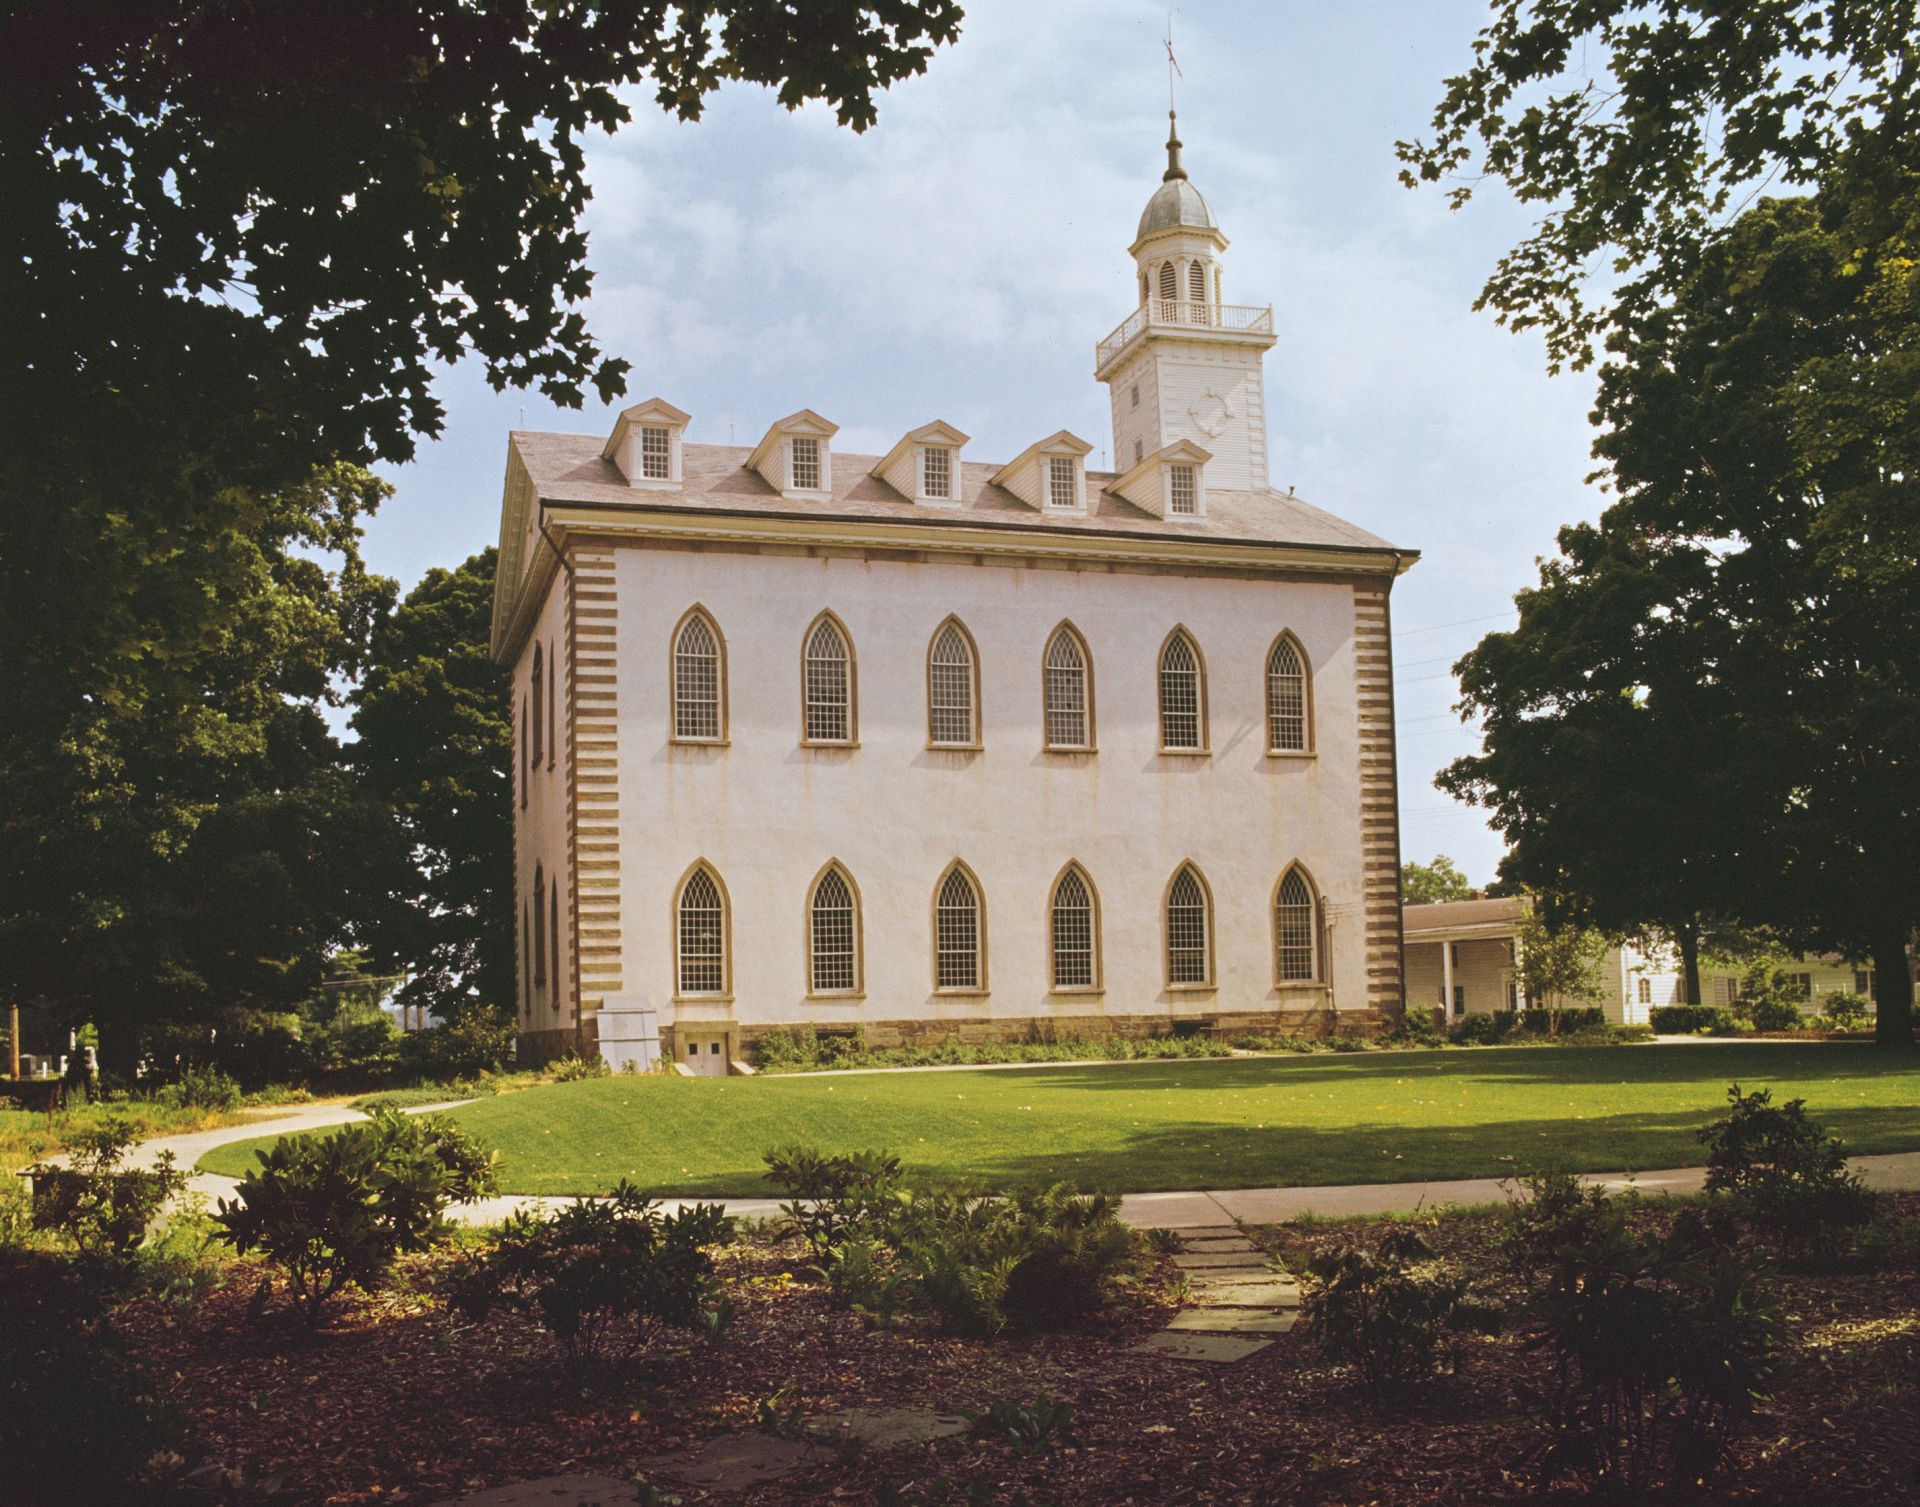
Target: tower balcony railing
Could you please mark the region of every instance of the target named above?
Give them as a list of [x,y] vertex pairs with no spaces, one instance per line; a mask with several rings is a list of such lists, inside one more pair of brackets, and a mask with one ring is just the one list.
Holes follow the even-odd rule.
[[1097,346],[1096,365],[1102,364],[1149,327],[1207,328],[1238,332],[1270,334],[1273,328],[1271,306],[1222,305],[1209,302],[1153,298],[1140,306]]

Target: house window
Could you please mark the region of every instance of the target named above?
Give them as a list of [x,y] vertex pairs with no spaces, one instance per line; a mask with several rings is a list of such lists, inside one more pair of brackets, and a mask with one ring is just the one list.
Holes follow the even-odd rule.
[[547,970],[546,929],[544,925],[546,909],[545,885],[543,868],[537,865],[532,899],[533,939],[533,982],[536,990],[544,987],[547,981]]
[[1197,650],[1184,632],[1176,630],[1163,649],[1159,669],[1161,737],[1163,750],[1198,751],[1204,749],[1203,687]]
[[550,953],[554,984],[552,1003],[556,1010],[560,1008],[562,1001],[564,974],[561,965],[558,898],[559,884],[557,880],[549,888],[550,942]]
[[640,431],[641,445],[640,450],[641,474],[644,479],[666,480],[670,478],[670,443],[668,430],[663,427],[643,426]]
[[1455,985],[1453,993],[1453,1015],[1464,1015],[1466,1008],[1466,993],[1464,985]]
[[1092,746],[1088,657],[1075,632],[1064,626],[1056,630],[1048,646],[1044,664],[1044,723],[1046,746],[1051,749],[1083,749]]
[[936,987],[945,990],[975,990],[981,988],[980,904],[977,890],[965,871],[957,866],[949,870],[936,895]]
[[1739,978],[1727,976],[1716,976],[1713,982],[1714,1004],[1731,1005],[1737,1001],[1739,993]]
[[542,647],[536,642],[531,671],[531,760],[533,767],[537,768],[544,757],[544,725],[543,656]]
[[1812,974],[1808,972],[1798,972],[1785,975],[1788,990],[1804,1001],[1812,999]]
[[717,877],[704,865],[696,868],[684,883],[677,907],[678,988],[680,995],[716,995],[726,992],[726,908]]
[[1297,867],[1287,873],[1276,892],[1275,921],[1278,978],[1283,982],[1314,981],[1318,977],[1316,907],[1311,887],[1303,872]]
[[674,738],[683,740],[718,741],[723,735],[723,668],[719,637],[711,621],[698,610],[686,620],[675,640],[673,655]]
[[1873,993],[1874,981],[1874,973],[1870,970],[1853,970],[1853,992],[1861,996],[1871,998]]
[[923,495],[930,498],[950,499],[952,495],[952,451],[942,447],[931,447],[923,450]]
[[1304,752],[1307,748],[1307,678],[1304,659],[1297,646],[1284,635],[1272,646],[1267,663],[1267,714],[1270,752]]
[[547,703],[547,767],[550,772],[555,766],[557,752],[560,741],[560,725],[556,713],[556,686],[561,674],[557,652],[551,658],[546,675]]
[[1196,261],[1189,264],[1189,297],[1194,304],[1204,304],[1206,300],[1206,276],[1204,263]]
[[819,490],[821,485],[820,441],[812,436],[793,436],[790,440],[790,485],[793,490]]
[[936,745],[971,747],[976,744],[975,715],[975,661],[967,639],[958,624],[950,621],[937,635],[930,650],[928,675],[929,693],[929,740]]
[[530,735],[529,731],[530,715],[527,699],[523,697],[520,722],[520,805],[523,810],[528,806],[529,767],[529,758],[528,754]]
[[1096,914],[1091,886],[1078,867],[1068,868],[1056,884],[1050,916],[1053,987],[1057,989],[1093,988],[1096,984]]
[[1171,261],[1162,263],[1159,273],[1159,295],[1161,299],[1170,302],[1178,298],[1178,293],[1176,271]]
[[1178,872],[1168,892],[1166,916],[1168,982],[1172,985],[1205,985],[1211,978],[1207,900],[1203,885],[1194,869],[1188,864]]
[[852,741],[852,664],[848,642],[834,622],[822,619],[810,633],[806,643],[804,671],[804,728],[806,741],[813,743],[848,743]]
[[854,891],[845,873],[836,866],[829,867],[816,883],[810,905],[810,972],[812,993],[849,993],[857,988],[857,918]]
[[520,957],[523,983],[524,1010],[530,1016],[533,1008],[533,988],[531,931],[527,903],[523,900],[522,923],[522,945]]
[[1648,1005],[1652,1004],[1652,981],[1643,977],[1638,979],[1636,989],[1636,999],[1639,1004]]
[[1195,469],[1191,464],[1173,464],[1168,467],[1169,509],[1172,514],[1192,516],[1197,514],[1197,491]]
[[1130,385],[1130,407],[1136,409],[1139,407],[1140,399],[1139,383],[1135,382]]
[[1067,456],[1053,456],[1048,458],[1048,504],[1056,508],[1070,509],[1077,506],[1077,493],[1074,460]]

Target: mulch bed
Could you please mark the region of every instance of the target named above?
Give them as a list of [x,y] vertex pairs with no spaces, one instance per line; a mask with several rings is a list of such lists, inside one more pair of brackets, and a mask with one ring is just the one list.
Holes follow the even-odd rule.
[[[277,1503],[432,1503],[483,1486],[565,1472],[630,1475],[644,1459],[751,1426],[756,1405],[783,1387],[811,1414],[854,1405],[954,1410],[1046,1395],[1073,1403],[1075,1443],[1023,1456],[1002,1441],[964,1437],[899,1451],[823,1452],[796,1475],[723,1500],[754,1504],[993,1502],[1068,1507],[1195,1503],[1402,1507],[1582,1499],[1577,1485],[1539,1480],[1540,1432],[1516,1399],[1543,1380],[1543,1360],[1515,1336],[1467,1341],[1458,1369],[1383,1404],[1368,1402],[1317,1350],[1304,1326],[1238,1366],[1212,1367],[1129,1350],[1171,1314],[1156,1280],[1131,1291],[1100,1332],[988,1342],[944,1338],[912,1315],[897,1330],[872,1331],[784,1272],[803,1263],[800,1248],[756,1245],[728,1252],[721,1265],[738,1317],[721,1343],[663,1346],[618,1394],[584,1399],[565,1390],[542,1335],[508,1318],[470,1326],[427,1295],[438,1260],[406,1267],[407,1289],[342,1302],[336,1319],[317,1339],[248,1320],[253,1271],[186,1308],[143,1301],[122,1314],[122,1331],[189,1417],[204,1458],[285,1478]],[[1788,1375],[1709,1493],[1715,1503],[1878,1505],[1913,1500],[1920,1472],[1920,1271],[1909,1253],[1891,1271],[1772,1279],[1795,1342]],[[1497,1216],[1442,1218],[1427,1232],[1435,1247],[1478,1273],[1497,1270]],[[1262,1242],[1292,1259],[1353,1232],[1337,1225],[1260,1231]],[[1920,1196],[1904,1196],[1901,1214],[1920,1217]]]

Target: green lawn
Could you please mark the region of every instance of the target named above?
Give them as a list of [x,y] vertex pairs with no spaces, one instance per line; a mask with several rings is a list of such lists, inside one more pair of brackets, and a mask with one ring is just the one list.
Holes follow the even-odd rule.
[[[1514,1048],[896,1074],[708,1079],[610,1078],[551,1085],[464,1106],[453,1118],[502,1154],[507,1191],[557,1194],[601,1191],[622,1177],[661,1195],[762,1195],[762,1150],[798,1141],[828,1149],[889,1148],[901,1154],[913,1181],[1003,1189],[1061,1179],[1121,1191],[1377,1182],[1496,1175],[1550,1166],[1586,1171],[1650,1169],[1699,1161],[1693,1130],[1719,1113],[1729,1082],[1774,1088],[1776,1099],[1798,1097],[1856,1152],[1920,1149],[1920,1055],[1886,1053],[1868,1044],[1751,1044],[1587,1048]],[[256,1141],[222,1147],[201,1160],[202,1169],[237,1175],[251,1165]]]

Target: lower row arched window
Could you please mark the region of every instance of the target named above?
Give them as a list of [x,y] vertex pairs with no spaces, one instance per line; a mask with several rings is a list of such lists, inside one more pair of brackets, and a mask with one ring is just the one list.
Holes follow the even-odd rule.
[[[858,995],[863,987],[861,907],[858,890],[847,870],[835,860],[822,869],[808,892],[806,909],[808,992],[815,996]],[[683,880],[675,906],[677,992],[683,996],[725,996],[730,992],[729,914],[719,875],[701,862]],[[979,882],[958,860],[943,873],[934,890],[934,983],[940,991],[981,992],[986,988],[985,905]],[[1078,863],[1071,863],[1056,877],[1047,905],[1049,987],[1057,991],[1097,991],[1101,986],[1099,901],[1090,877]],[[1177,868],[1165,894],[1163,917],[1167,985],[1174,987],[1212,987],[1215,982],[1213,903],[1207,881],[1190,861]],[[1284,873],[1273,891],[1272,924],[1275,981],[1280,984],[1323,982],[1323,917],[1312,879],[1297,863]],[[544,963],[535,923],[535,964]],[[554,951],[558,952],[556,908]]]

